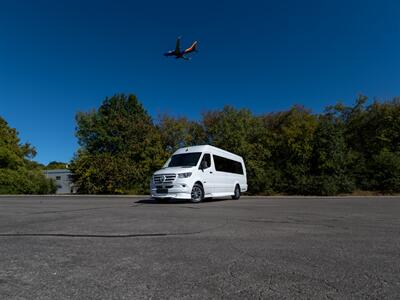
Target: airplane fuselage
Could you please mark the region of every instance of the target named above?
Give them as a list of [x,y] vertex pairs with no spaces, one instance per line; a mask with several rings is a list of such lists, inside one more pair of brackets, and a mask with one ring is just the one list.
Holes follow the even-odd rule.
[[184,53],[184,51],[182,52],[170,51],[166,53],[165,52],[164,56],[175,56],[177,58],[184,58],[185,51]]

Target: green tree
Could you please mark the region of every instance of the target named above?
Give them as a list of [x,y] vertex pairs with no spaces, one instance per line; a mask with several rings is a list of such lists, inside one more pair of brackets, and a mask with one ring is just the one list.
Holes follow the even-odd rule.
[[74,179],[81,193],[128,193],[132,192],[139,193],[147,192],[150,178],[153,171],[160,167],[166,158],[166,154],[162,146],[160,133],[154,125],[150,117],[134,95],[127,95],[119,94],[110,98],[106,98],[98,110],[78,113],[76,117],[77,127],[76,134],[80,147],[71,164],[71,171],[75,174]]
[[313,151],[313,146],[314,134],[318,124],[318,118],[309,111],[304,108],[299,106],[295,106],[288,111],[270,115],[267,124],[268,130],[273,133],[274,139],[274,145],[271,159],[274,163],[275,169],[279,170],[281,174],[277,189],[281,193],[308,194],[312,183],[310,173],[311,163],[311,159]]
[[[395,98],[391,101],[382,102],[374,101],[371,105],[366,105],[368,98],[362,95],[358,97],[354,106],[347,107],[339,104],[331,108],[345,123],[345,133],[346,143],[353,157],[353,164],[350,168],[356,180],[357,189],[370,190],[394,191],[396,185],[393,181],[397,180],[396,176],[385,179],[385,184],[381,183],[384,178],[384,174],[388,175],[396,173],[396,157],[400,151],[400,98]],[[390,169],[395,173],[383,171],[378,162],[384,163]],[[388,188],[387,182],[392,182],[392,188]],[[387,165],[390,162],[394,164],[391,166]]]
[[179,148],[187,146],[205,144],[207,140],[206,134],[203,126],[197,122],[191,121],[184,117],[178,118],[171,117],[165,114],[159,117],[159,121],[157,127],[160,133],[164,149],[169,153],[173,152]]
[[249,193],[256,193],[269,194],[273,193],[273,186],[278,173],[273,167],[271,160],[271,151],[269,145],[269,140],[270,136],[263,125],[263,120],[259,117],[255,117],[248,109],[236,109],[230,106],[225,106],[222,110],[218,111],[207,112],[203,116],[203,123],[210,144],[227,150],[237,154],[243,157],[246,165],[249,189]]
[[56,188],[54,182],[47,179],[43,174],[39,165],[31,160],[36,154],[36,149],[27,143],[21,145],[16,129],[9,127],[8,123],[0,116],[0,194],[37,194],[54,193]]
[[352,156],[345,141],[344,130],[344,125],[342,121],[328,112],[327,114],[320,116],[318,124],[315,132],[313,146],[313,152],[311,160],[311,166],[312,184],[310,187],[310,193],[320,195],[335,195],[341,193],[347,193],[352,191],[355,187],[353,178],[349,169],[352,162]]

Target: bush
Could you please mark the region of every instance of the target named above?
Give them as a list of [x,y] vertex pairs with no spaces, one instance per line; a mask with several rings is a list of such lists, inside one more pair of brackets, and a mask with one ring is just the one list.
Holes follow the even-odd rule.
[[393,153],[385,149],[381,151],[378,155],[373,156],[373,160],[371,166],[372,174],[371,187],[375,190],[377,190],[388,193],[396,193],[400,192],[400,152]]
[[48,179],[42,174],[40,170],[28,170],[21,168],[16,170],[6,169],[0,169],[0,194],[42,194],[55,193],[56,189],[56,185],[52,180]]

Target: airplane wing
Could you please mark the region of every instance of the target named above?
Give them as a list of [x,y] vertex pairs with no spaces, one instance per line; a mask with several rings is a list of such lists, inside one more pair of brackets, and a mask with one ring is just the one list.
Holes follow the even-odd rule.
[[176,46],[175,51],[176,53],[180,53],[180,39],[182,38],[178,37],[176,42]]
[[196,41],[191,45],[192,46],[186,49],[185,50],[184,52],[185,54],[188,53],[195,51],[197,51],[197,41]]

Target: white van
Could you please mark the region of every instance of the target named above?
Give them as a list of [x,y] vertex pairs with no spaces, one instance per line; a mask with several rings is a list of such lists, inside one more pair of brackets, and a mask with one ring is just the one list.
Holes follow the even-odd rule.
[[201,202],[204,198],[213,197],[225,197],[230,196],[234,199],[239,199],[241,192],[247,191],[247,186],[246,169],[242,157],[221,149],[208,145],[202,145],[178,149],[165,164],[162,169],[155,172],[151,181],[151,195],[154,199],[159,200],[168,198],[187,199],[194,203]]

